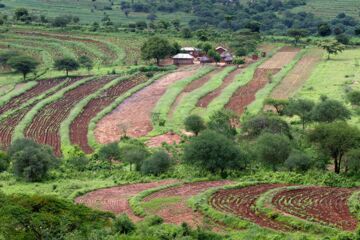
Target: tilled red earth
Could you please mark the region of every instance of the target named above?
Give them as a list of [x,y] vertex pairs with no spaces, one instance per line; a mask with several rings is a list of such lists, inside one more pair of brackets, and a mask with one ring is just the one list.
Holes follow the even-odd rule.
[[[23,118],[26,114],[26,113],[30,111],[32,107],[41,100],[38,100],[28,106],[18,110],[7,117],[0,122],[0,146],[6,148],[11,144],[12,136],[13,132],[15,128]],[[80,77],[78,78],[72,78],[55,80],[43,80],[44,82],[48,82],[45,87],[41,87],[38,85],[18,97],[19,102],[25,103],[26,101],[31,99],[31,96],[35,98],[38,94],[42,94],[45,91],[49,90],[50,86],[54,87],[59,84],[59,81],[68,81],[62,86],[64,87],[68,86],[73,83],[81,79]],[[34,88],[38,87],[36,92]],[[48,81],[55,81],[49,83]],[[42,80],[39,84],[41,84]],[[28,92],[32,92],[28,94]],[[50,95],[44,97],[48,97]]]
[[261,185],[256,185],[237,189],[221,190],[213,194],[209,200],[209,202],[215,209],[232,214],[234,214],[240,217],[248,220],[257,224],[261,226],[278,230],[289,230],[290,227],[278,222],[271,219],[264,215],[255,212],[255,205],[256,201],[261,195],[270,190],[276,188],[284,186],[280,184],[259,184]]
[[114,187],[109,188],[101,189],[91,192],[79,197],[75,201],[76,203],[83,204],[91,208],[111,212],[115,214],[127,214],[131,219],[136,221],[141,219],[134,215],[129,205],[128,201],[131,197],[135,196],[141,192],[149,189],[175,183],[178,181],[176,180],[165,180],[163,181],[147,183],[142,183],[132,184]]
[[355,230],[358,224],[358,222],[351,214],[348,207],[348,200],[353,192],[353,189],[324,187],[306,187],[304,188],[283,191],[274,196],[271,203],[278,209],[286,213],[305,219],[311,219],[322,223],[334,225],[344,230],[351,231]]
[[108,76],[101,79],[91,80],[64,94],[62,98],[46,106],[39,111],[31,123],[26,129],[24,134],[26,138],[32,139],[41,144],[45,144],[51,146],[57,156],[61,155],[60,137],[59,132],[60,126],[62,121],[66,119],[71,110],[79,101],[95,91],[107,83],[115,78],[115,76]]
[[199,226],[203,225],[203,216],[199,213],[194,211],[187,206],[187,200],[194,196],[203,192],[211,188],[216,187],[232,184],[232,181],[222,180],[224,181],[215,181],[199,182],[184,184],[180,186],[169,188],[155,193],[145,198],[144,201],[146,202],[150,201],[154,199],[158,199],[172,197],[179,197],[180,199],[178,202],[169,204],[164,204],[160,210],[155,213],[157,215],[163,218],[165,222],[175,224],[180,224],[185,222],[192,226]]
[[70,135],[71,143],[78,146],[86,153],[90,153],[94,150],[89,146],[87,137],[88,129],[89,124],[92,118],[93,118],[102,110],[107,106],[113,102],[119,96],[135,86],[149,79],[143,74],[141,74],[127,80],[120,82],[114,86],[106,90],[98,97],[93,99],[87,104],[83,110],[75,119],[72,123],[70,127]]

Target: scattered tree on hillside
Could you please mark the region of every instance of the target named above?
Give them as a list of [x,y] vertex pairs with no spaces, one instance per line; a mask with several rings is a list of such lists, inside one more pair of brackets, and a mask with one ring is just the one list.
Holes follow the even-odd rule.
[[93,61],[87,56],[84,55],[79,57],[79,62],[80,66],[86,68],[89,72],[93,67]]
[[360,172],[360,148],[356,148],[358,149],[353,149],[349,151],[348,152],[346,155],[346,164],[345,171],[348,172],[356,174],[359,174]]
[[150,152],[147,150],[146,145],[141,142],[137,140],[131,139],[124,141],[123,139],[120,144],[120,148],[121,156],[122,160],[130,165],[130,172],[132,169],[132,165],[135,165],[135,169],[136,171],[140,171],[141,170],[141,166],[145,160],[146,159],[150,156]]
[[10,159],[7,153],[2,151],[0,151],[0,173],[7,170],[8,168],[10,163]]
[[162,151],[158,151],[152,155],[144,161],[141,168],[141,172],[145,174],[151,174],[157,176],[161,174],[166,172],[171,166],[173,161],[172,160],[170,156],[166,152]]
[[221,61],[221,57],[219,53],[212,49],[211,48],[208,52],[208,56],[213,59],[216,63],[219,63]]
[[222,134],[230,138],[234,137],[237,133],[236,129],[236,125],[238,122],[238,118],[236,114],[230,111],[226,110],[221,110],[216,112],[210,116],[208,124],[208,128],[212,130]]
[[136,227],[135,225],[126,214],[121,214],[121,215],[117,217],[114,221],[114,226],[115,232],[122,234],[128,234],[134,231]]
[[294,150],[294,152],[293,150],[287,159],[286,158],[285,164],[286,168],[291,171],[293,171],[304,172],[308,170],[312,167],[312,163],[311,159],[309,155],[303,152],[298,150]]
[[332,32],[331,28],[328,23],[323,23],[319,25],[318,26],[318,31],[319,35],[323,37],[328,36],[329,36],[333,33]]
[[0,66],[4,68],[9,67],[10,67],[9,65],[9,61],[10,59],[21,55],[18,52],[14,51],[7,51],[0,54]]
[[341,52],[345,50],[345,46],[337,41],[338,40],[325,40],[318,42],[318,46],[328,52],[328,58],[329,60],[331,55],[336,55]]
[[80,65],[75,59],[68,57],[64,57],[66,58],[56,60],[54,64],[54,67],[55,69],[60,71],[65,70],[67,76],[69,75],[69,71],[74,71],[79,69]]
[[25,81],[27,74],[34,72],[39,64],[36,60],[30,57],[24,56],[17,56],[9,59],[7,62],[8,65],[17,72],[22,74]]
[[287,136],[279,134],[263,133],[257,140],[257,150],[260,161],[266,166],[270,166],[275,172],[279,166],[283,165],[285,161],[289,157],[291,150],[290,142]]
[[15,20],[24,22],[29,20],[29,13],[27,9],[25,8],[19,8],[15,10],[15,12],[14,16]]
[[331,123],[321,124],[315,127],[315,129],[311,130],[308,135],[309,141],[317,145],[320,150],[327,155],[331,157],[334,161],[334,169],[335,173],[340,173],[343,166],[343,162],[345,154],[350,150],[360,146],[360,132],[358,128],[349,125],[345,122],[340,121]]
[[291,99],[285,109],[285,113],[290,116],[296,115],[297,116],[301,119],[303,130],[305,129],[306,124],[312,121],[312,112],[315,106],[315,104],[313,101],[305,99]]
[[351,118],[351,113],[344,105],[344,104],[336,100],[326,99],[318,103],[313,110],[312,116],[313,120],[320,122],[332,122],[338,120],[346,120]]
[[194,165],[209,171],[214,174],[220,172],[224,176],[226,170],[238,170],[243,169],[246,165],[247,160],[246,156],[235,143],[223,135],[210,130],[205,130],[198,136],[191,139],[189,143],[185,146],[184,153],[184,162],[188,164]]
[[186,118],[184,123],[186,131],[189,131],[194,133],[196,137],[202,130],[206,129],[206,127],[204,121],[200,116],[196,115],[191,115]]
[[290,102],[286,99],[281,99],[267,98],[264,103],[265,105],[269,105],[275,108],[277,114],[281,116],[284,115],[285,111],[286,108],[289,103]]
[[295,45],[297,45],[300,39],[307,36],[310,33],[306,30],[304,29],[298,29],[292,28],[294,29],[289,29],[288,32],[288,36],[293,37],[295,41]]
[[360,106],[360,91],[350,91],[347,95],[347,99],[349,100],[351,104],[356,106]]
[[145,42],[141,48],[142,58],[146,60],[156,59],[157,65],[161,64],[160,63],[160,60],[170,55],[171,53],[172,47],[171,45],[166,39],[158,37],[152,37]]
[[109,163],[110,169],[112,166],[112,162],[121,160],[121,153],[120,148],[118,142],[114,142],[112,143],[111,143],[104,145],[99,149],[98,154],[100,160],[106,161]]

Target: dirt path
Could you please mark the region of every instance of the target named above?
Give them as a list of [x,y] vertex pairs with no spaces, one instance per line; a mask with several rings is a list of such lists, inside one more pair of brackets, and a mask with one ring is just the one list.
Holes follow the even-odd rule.
[[[160,202],[156,209],[151,209],[151,214],[155,214],[163,218],[166,223],[179,224],[185,222],[192,226],[203,226],[203,216],[199,213],[194,211],[187,206],[187,202],[191,197],[201,193],[211,188],[226,185],[234,183],[233,182],[225,180],[223,181],[198,182],[186,184],[176,187],[166,189],[155,193],[151,195],[144,199],[144,205],[148,204],[152,202]],[[167,201],[167,199],[173,199],[176,201]]]
[[286,99],[293,96],[302,86],[310,76],[317,63],[321,60],[323,51],[316,49],[314,49],[303,57],[290,72],[274,90],[271,94],[271,98],[280,99]]
[[261,195],[270,190],[276,188],[284,186],[280,184],[259,184],[261,185],[256,185],[237,189],[221,190],[212,195],[209,201],[212,206],[216,209],[220,211],[228,213],[237,215],[241,217],[257,224],[261,226],[278,230],[289,230],[289,227],[283,224],[273,220],[264,215],[257,213],[255,208],[255,204],[257,200]]
[[155,82],[129,97],[111,113],[105,117],[98,123],[94,132],[97,142],[104,144],[116,141],[121,137],[122,132],[122,128],[127,128],[127,136],[136,137],[144,136],[152,130],[151,117],[152,110],[155,106],[157,102],[166,91],[167,88],[173,83],[179,80],[193,75],[196,71],[196,67],[192,67],[190,68],[183,68],[173,73],[168,74]]
[[128,215],[132,220],[137,221],[141,219],[134,215],[129,205],[128,200],[132,197],[138,194],[143,191],[153,188],[159,187],[165,185],[171,184],[177,182],[177,180],[165,180],[163,181],[147,183],[140,183],[108,188],[98,190],[90,192],[75,199],[75,202],[79,204],[83,204],[91,208],[98,209],[98,210],[107,211],[111,212],[115,214],[120,214],[124,213]]
[[272,57],[260,66],[258,68],[255,72],[253,79],[247,84],[236,91],[226,106],[226,108],[235,112],[240,115],[244,112],[246,108],[251,102],[255,100],[257,92],[264,87],[268,83],[271,76],[277,73],[286,65],[290,63],[300,50],[289,47],[285,47],[280,50]]
[[334,225],[346,231],[353,231],[357,228],[358,222],[352,215],[349,210],[347,203],[349,198],[353,192],[353,190],[345,188],[315,187],[307,187],[293,190],[286,190],[279,193],[272,198],[272,203],[280,210],[284,212],[307,220],[308,219],[322,223]]

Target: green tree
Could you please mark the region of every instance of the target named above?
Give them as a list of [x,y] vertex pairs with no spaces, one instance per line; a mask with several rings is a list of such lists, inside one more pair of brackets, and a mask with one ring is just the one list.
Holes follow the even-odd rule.
[[111,143],[104,145],[99,149],[98,154],[100,160],[106,161],[109,163],[110,167],[111,168],[113,160],[114,161],[119,161],[121,158],[121,153],[120,149],[119,144],[118,142],[115,142]]
[[197,136],[200,132],[206,128],[205,124],[203,120],[200,116],[196,115],[191,115],[186,118],[184,123],[186,131],[188,131],[192,132]]
[[30,57],[24,56],[17,56],[9,59],[7,63],[8,63],[9,66],[17,72],[22,74],[23,75],[23,79],[26,80],[26,77],[28,73],[34,72],[39,64],[36,60]]
[[10,162],[10,158],[9,157],[6,153],[7,152],[0,151],[0,173],[7,170],[9,166]]
[[287,158],[285,162],[285,166],[291,171],[293,171],[304,172],[308,170],[312,167],[312,163],[311,159],[308,154],[306,154],[298,150],[293,150],[295,151],[292,151],[288,158]]
[[325,37],[323,36],[328,36],[332,34],[332,31],[330,26],[328,25],[330,24],[324,23],[320,24],[318,27],[318,31],[319,35]]
[[339,122],[321,124],[315,127],[315,129],[311,130],[308,135],[309,141],[313,143],[325,154],[333,159],[334,163],[334,167],[335,173],[340,173],[342,167],[344,155],[350,150],[359,146],[360,142],[360,132],[358,128],[350,126],[345,122]]
[[294,29],[289,29],[288,32],[288,36],[292,37],[293,39],[294,37],[295,45],[297,45],[300,39],[306,37],[309,33],[307,30],[303,29],[298,29],[292,28]]
[[347,99],[349,100],[352,105],[360,106],[360,91],[350,91],[347,95]]
[[94,65],[92,60],[87,56],[83,55],[84,56],[80,56],[79,59],[79,63],[81,67],[85,68],[89,71],[93,68],[93,64]]
[[264,133],[258,138],[257,143],[257,150],[259,159],[264,165],[269,166],[275,171],[279,168],[278,167],[283,165],[285,161],[289,157],[291,150],[290,141],[286,136],[278,134]]
[[171,158],[166,152],[162,151],[157,151],[159,152],[156,152],[144,161],[141,168],[141,172],[145,174],[151,174],[157,176],[168,171],[172,164],[172,160]]
[[122,214],[116,218],[114,222],[114,230],[116,233],[123,234],[128,234],[134,231],[135,231],[136,227],[135,225],[129,218],[126,214]]
[[66,166],[70,167],[71,169],[75,169],[78,171],[85,171],[89,163],[89,160],[85,153],[77,146],[74,146],[71,150],[67,152],[67,156],[65,160]]
[[212,49],[211,48],[208,52],[208,56],[211,58],[213,58],[216,63],[219,63],[221,61],[221,57],[219,53]]
[[301,120],[303,131],[305,128],[306,124],[312,121],[312,113],[315,106],[315,104],[313,101],[305,99],[291,99],[285,109],[285,113],[290,116],[294,116],[294,115],[298,116]]
[[351,173],[355,174],[359,174],[360,172],[360,148],[356,148],[358,149],[353,149],[349,150],[347,154],[346,155],[346,170],[347,170]]
[[151,37],[145,42],[141,48],[142,59],[147,60],[156,59],[157,65],[159,65],[160,64],[160,60],[170,55],[171,53],[172,47],[168,40],[165,39],[160,37]]
[[15,11],[15,12],[14,16],[15,20],[19,21],[23,21],[23,22],[28,20],[29,18],[29,13],[27,9],[25,8],[17,8]]
[[241,152],[239,147],[232,141],[225,136],[216,132],[209,130],[205,130],[198,136],[191,139],[189,143],[185,146],[184,153],[184,162],[188,164],[194,165],[202,169],[209,171],[214,174],[220,172],[224,176],[225,170],[238,170],[243,169],[246,165],[247,159],[245,154]]
[[273,107],[274,107],[278,115],[282,116],[283,114],[284,116],[285,110],[286,108],[289,103],[290,102],[286,99],[281,99],[267,98],[264,103]]
[[13,163],[13,168],[15,176],[26,181],[31,182],[35,182],[43,180],[47,176],[48,170],[57,165],[56,159],[51,150],[48,146],[43,146],[36,143],[30,140],[19,139],[14,142],[10,147],[9,152],[10,157]]
[[351,118],[351,112],[340,102],[336,100],[326,99],[316,105],[313,110],[312,116],[313,120],[320,122],[332,122],[338,120],[346,120]]
[[18,52],[14,51],[7,51],[0,54],[0,66],[5,67],[3,68],[7,67],[11,67],[9,65],[9,60],[12,58],[20,56],[20,54]]
[[183,38],[187,39],[192,38],[192,30],[191,32],[190,28],[182,28],[181,33]]
[[122,160],[127,163],[130,164],[130,170],[132,170],[132,165],[135,165],[135,170],[140,171],[142,163],[148,158],[150,154],[143,143],[135,143],[129,142],[131,143],[125,143],[120,145],[120,148],[122,156]]
[[235,136],[237,133],[236,128],[236,124],[238,120],[236,114],[230,111],[226,110],[220,110],[211,115],[209,119],[208,126],[209,129],[220,133],[226,136],[231,138]]
[[54,68],[57,70],[61,71],[65,70],[67,76],[69,75],[69,71],[74,71],[79,69],[80,65],[75,59],[68,57],[64,57],[66,58],[56,60],[54,64]]
[[328,58],[329,60],[331,55],[336,55],[341,52],[345,50],[345,46],[337,41],[338,40],[323,40],[317,43],[318,46],[328,52]]

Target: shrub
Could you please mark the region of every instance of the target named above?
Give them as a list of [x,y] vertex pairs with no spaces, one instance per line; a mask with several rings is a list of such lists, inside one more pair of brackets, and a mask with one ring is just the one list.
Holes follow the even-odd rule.
[[135,165],[135,170],[140,171],[142,163],[144,162],[146,158],[148,158],[150,154],[144,145],[137,144],[133,144],[129,143],[131,144],[125,144],[120,147],[123,161],[130,164],[130,169],[131,171],[132,165]]
[[135,225],[129,218],[126,214],[123,214],[121,215],[115,219],[114,224],[114,231],[117,233],[124,234],[128,234],[134,231],[136,227],[135,226]]
[[360,173],[360,149],[351,149],[346,155],[346,167],[350,173]]
[[236,115],[232,112],[227,110],[221,110],[217,112],[210,116],[210,120],[208,124],[208,128],[212,130],[222,134],[229,137],[234,137],[237,133],[234,123],[238,120]]
[[199,133],[200,132],[206,128],[205,124],[203,120],[200,116],[196,115],[191,115],[186,118],[184,123],[186,131],[190,131],[194,133],[197,136]]
[[156,176],[157,176],[165,172],[170,168],[172,163],[172,159],[170,157],[166,152],[162,151],[158,151],[144,161],[141,168],[141,172],[145,174],[152,174]]
[[313,120],[320,122],[332,122],[336,120],[346,120],[351,118],[351,113],[344,105],[344,104],[336,100],[326,99],[316,105],[312,113]]
[[114,143],[110,143],[103,146],[99,149],[98,154],[99,159],[104,161],[108,161],[111,167],[113,161],[119,161],[121,157],[121,154],[118,142],[112,142]]
[[9,156],[4,152],[0,151],[0,172],[6,171],[7,170],[9,166],[10,160]]
[[306,171],[310,169],[312,165],[311,158],[306,154],[300,151],[292,151],[290,155],[285,162],[285,166],[288,167],[286,168],[292,171],[298,171],[302,172]]
[[360,91],[352,91],[348,93],[347,96],[348,99],[352,105],[360,106]]

